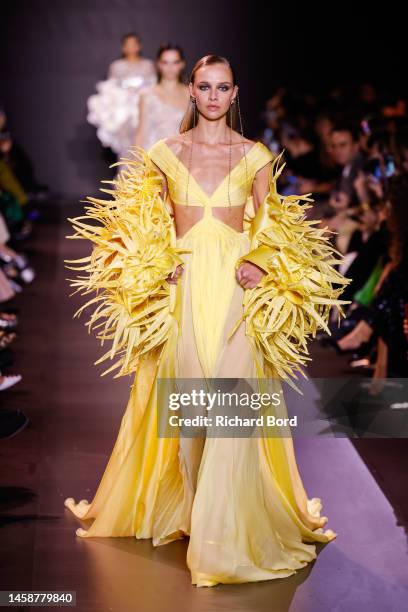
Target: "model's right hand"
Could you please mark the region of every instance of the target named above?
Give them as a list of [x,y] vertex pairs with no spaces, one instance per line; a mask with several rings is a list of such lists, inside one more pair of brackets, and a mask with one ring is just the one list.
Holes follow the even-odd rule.
[[239,267],[236,272],[236,278],[241,286],[246,289],[251,289],[257,286],[260,281],[266,273],[260,268],[254,264],[250,262],[244,261]]
[[176,284],[179,276],[180,276],[183,271],[183,268],[181,264],[179,265],[178,265],[173,274],[168,276],[166,280],[171,284]]

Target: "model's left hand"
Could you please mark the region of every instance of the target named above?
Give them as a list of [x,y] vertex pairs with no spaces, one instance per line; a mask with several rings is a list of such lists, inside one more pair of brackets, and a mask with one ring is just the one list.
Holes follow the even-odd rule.
[[255,287],[266,273],[262,269],[255,265],[249,262],[243,262],[239,267],[236,272],[236,277],[240,285],[246,289],[251,289]]

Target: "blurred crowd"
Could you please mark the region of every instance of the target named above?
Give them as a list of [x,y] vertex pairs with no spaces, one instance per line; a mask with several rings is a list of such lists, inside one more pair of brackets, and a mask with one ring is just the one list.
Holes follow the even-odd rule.
[[278,88],[267,102],[263,114],[265,126],[258,138],[276,154],[284,149],[286,166],[280,182],[280,192],[286,195],[311,193],[315,203],[306,213],[310,219],[321,220],[319,225],[332,231],[331,240],[344,259],[339,271],[351,280],[341,298],[351,301],[345,308],[346,315],[338,326],[338,312],[333,312],[330,325],[331,335],[324,333],[318,335],[322,344],[341,353],[349,353],[349,366],[372,376],[379,383],[388,377],[408,377],[408,125],[407,102],[403,97],[380,91],[370,82],[356,89],[336,87],[316,95],[306,95],[285,87]]
[[[39,203],[47,198],[47,189],[36,182],[30,158],[8,129],[6,112],[0,103],[0,403],[2,392],[20,382],[22,375],[13,372],[15,366],[12,346],[19,333],[19,310],[14,304],[14,298],[19,294],[24,292],[24,287],[34,281],[35,273],[26,251],[36,221],[40,214]],[[8,437],[24,427],[28,419],[20,410],[9,410],[3,405],[0,415],[0,437]]]

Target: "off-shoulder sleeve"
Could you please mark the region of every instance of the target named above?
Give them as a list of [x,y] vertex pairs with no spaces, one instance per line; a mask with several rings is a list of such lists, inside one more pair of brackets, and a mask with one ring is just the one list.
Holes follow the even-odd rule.
[[[250,154],[250,175],[251,185],[253,185],[257,172],[263,168],[274,159],[274,156],[268,148],[261,142],[256,142]],[[248,196],[244,212],[243,226],[245,232],[250,232],[250,228],[255,215],[254,198],[252,192]]]
[[171,173],[172,166],[169,158],[168,151],[163,139],[161,139],[154,143],[147,152],[147,153],[151,161],[167,176]]
[[256,142],[256,148],[254,152],[254,156],[252,164],[253,164],[253,171],[254,175],[261,169],[275,158],[271,151],[261,142]]
[[114,181],[103,181],[113,184],[113,189],[100,189],[112,197],[107,200],[88,197],[84,215],[69,220],[74,229],[74,234],[66,238],[88,240],[91,246],[91,253],[82,259],[65,260],[66,267],[77,272],[77,276],[70,280],[75,293],[82,295],[96,294],[75,312],[74,317],[85,311],[90,313],[86,325],[89,331],[97,329],[97,336],[102,345],[107,341],[111,341],[111,347],[96,363],[116,358],[117,362],[102,374],[118,369],[116,377],[135,372],[142,355],[161,346],[166,342],[173,324],[174,292],[167,279],[184,260],[179,256],[185,251],[176,248],[174,225],[161,197],[162,178],[153,165],[143,148],[132,147],[134,159],[126,160],[125,166]]

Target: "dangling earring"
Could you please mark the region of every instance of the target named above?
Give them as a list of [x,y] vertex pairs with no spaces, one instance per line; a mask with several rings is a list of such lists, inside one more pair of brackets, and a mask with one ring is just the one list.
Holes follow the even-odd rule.
[[243,150],[245,165],[246,178],[247,192],[247,200],[249,196],[248,179],[248,170],[246,152],[243,131],[243,127],[241,114],[239,98],[239,94],[237,92],[236,96],[236,100],[238,113],[239,124],[241,136],[242,138]]
[[[187,183],[186,188],[185,201],[186,205],[189,205],[189,188],[190,176],[191,166],[193,147],[193,137],[194,131],[191,131],[191,145],[189,155],[189,160],[187,166],[188,171],[187,174]],[[190,100],[193,105],[193,130],[196,126],[196,98],[190,96]]]
[[232,129],[234,128],[234,124],[233,111],[235,112],[234,106],[235,104],[235,99],[233,99],[232,101],[231,99],[229,110],[229,120],[230,128]]
[[239,95],[237,92],[236,98],[237,108],[239,121],[240,129],[241,136],[243,137],[243,129],[241,113],[240,108]]
[[197,111],[196,98],[193,98],[193,128],[197,127],[196,126],[197,120]]

